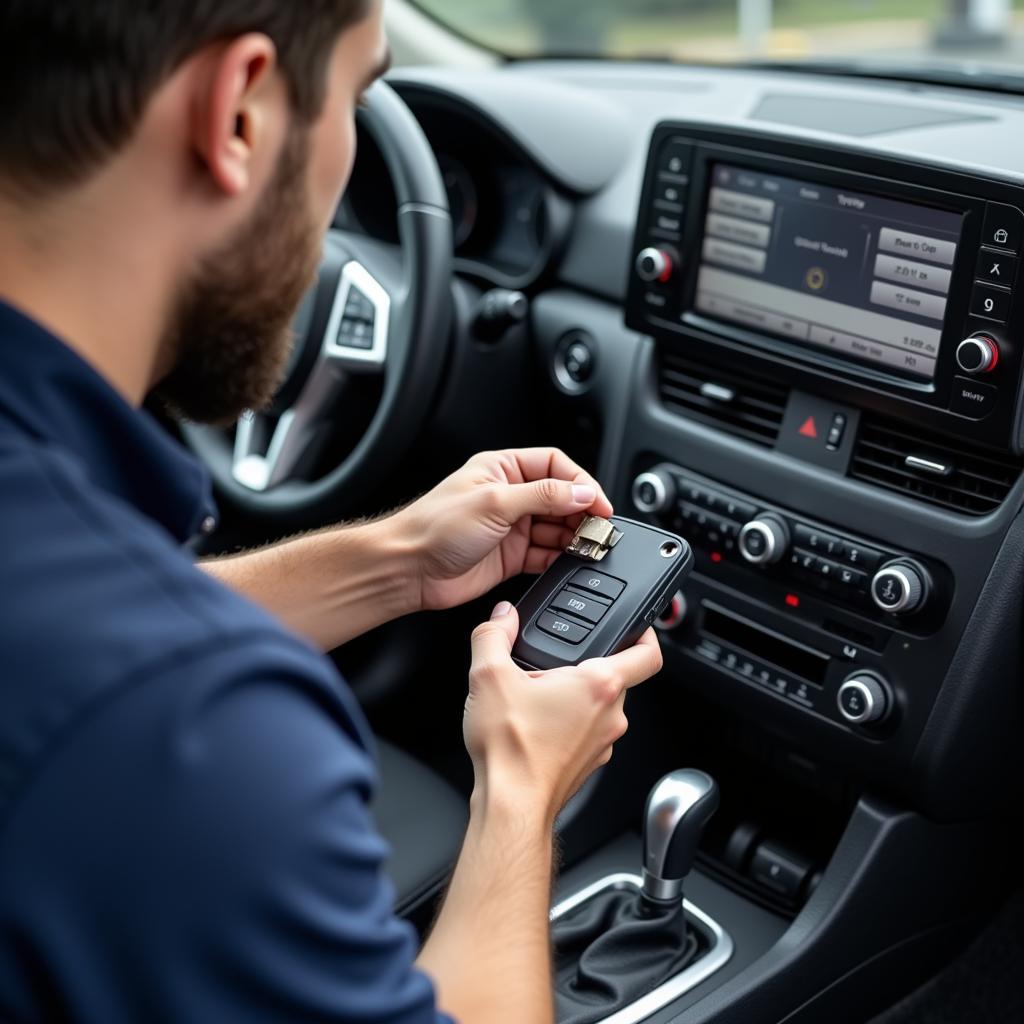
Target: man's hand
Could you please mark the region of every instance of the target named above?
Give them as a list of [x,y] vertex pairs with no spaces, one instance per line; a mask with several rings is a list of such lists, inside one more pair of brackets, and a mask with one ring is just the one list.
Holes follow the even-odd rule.
[[613,745],[628,728],[623,706],[627,690],[657,673],[663,665],[657,634],[650,628],[633,647],[611,657],[590,659],[579,664],[545,671],[525,671],[514,663],[510,654],[520,625],[516,609],[507,602],[499,604],[489,620],[475,629],[472,640],[473,658],[464,724],[465,742],[474,764],[478,788],[505,801],[512,799],[553,821],[559,810],[594,770],[611,759]]
[[557,448],[536,448],[478,454],[431,491],[395,516],[393,526],[417,553],[414,579],[418,579],[421,609],[447,609],[482,595],[502,581],[523,572],[541,574],[567,545],[584,513],[610,517],[613,508],[595,480]]
[[543,672],[523,672],[509,656],[520,623],[514,608],[503,602],[473,634],[473,661],[464,723],[465,741],[473,759],[476,779],[466,840],[441,913],[418,961],[437,983],[440,1005],[459,1020],[491,1024],[553,1024],[549,922],[553,818],[593,769],[610,759],[613,744],[627,728],[622,704],[628,688],[656,673],[663,664],[657,639],[650,629],[634,647],[614,656]]

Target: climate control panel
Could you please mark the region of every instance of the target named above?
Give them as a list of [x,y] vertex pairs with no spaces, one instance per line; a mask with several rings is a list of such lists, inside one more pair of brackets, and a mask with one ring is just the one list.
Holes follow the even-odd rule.
[[637,475],[632,485],[632,498],[637,511],[657,517],[662,524],[686,537],[695,547],[704,549],[714,562],[727,561],[748,566],[798,590],[811,590],[832,601],[877,619],[905,621],[920,616],[934,617],[941,611],[942,595],[932,570],[919,559],[809,521],[791,511],[779,509],[705,479],[679,467],[664,462]]

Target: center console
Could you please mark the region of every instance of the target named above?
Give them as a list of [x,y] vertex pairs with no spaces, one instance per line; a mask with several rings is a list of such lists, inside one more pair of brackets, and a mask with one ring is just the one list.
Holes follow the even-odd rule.
[[1022,434],[1020,390],[1024,305],[1014,301],[1024,228],[1020,188],[855,152],[841,155],[788,140],[682,124],[663,124],[653,134],[636,229],[626,308],[626,324],[651,339],[630,408],[618,467],[618,498],[646,517],[687,537],[697,554],[695,572],[660,621],[666,646],[682,657],[689,685],[838,762],[856,778],[911,795],[922,739],[1005,528],[1020,502]]
[[[532,310],[562,422],[602,424],[596,469],[617,509],[686,536],[695,554],[694,570],[658,621],[666,670],[629,699],[630,731],[562,839],[572,868],[559,885],[560,906],[581,892],[606,893],[608,879],[634,874],[640,844],[636,832],[611,831],[618,812],[634,825],[642,790],[682,758],[718,778],[722,797],[688,881],[688,898],[734,942],[730,959],[650,1020],[859,1020],[903,994],[964,944],[998,889],[1007,854],[1002,816],[1019,797],[1024,551],[1021,375],[1024,355],[1018,262],[1024,246],[1024,187],[881,153],[878,147],[675,121],[657,126],[652,137],[629,261],[624,330],[618,307],[565,289],[538,298]],[[589,346],[591,378],[567,388],[557,362],[568,344]]]

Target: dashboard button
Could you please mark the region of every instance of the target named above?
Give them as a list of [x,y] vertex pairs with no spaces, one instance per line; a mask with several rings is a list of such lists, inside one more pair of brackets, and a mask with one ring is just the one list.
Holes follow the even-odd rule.
[[950,411],[974,419],[980,419],[990,414],[998,404],[999,392],[996,387],[966,377],[954,376],[949,407]]
[[570,644],[578,644],[590,634],[591,628],[558,616],[546,610],[537,618],[537,628],[546,633]]
[[844,541],[839,556],[845,563],[869,573],[873,571],[881,561],[882,555],[876,551],[851,541]]
[[662,146],[659,156],[658,168],[660,172],[678,176],[687,176],[691,168],[693,157],[693,146],[686,142],[670,141]]
[[981,248],[975,276],[979,280],[1012,288],[1016,274],[1018,261],[1016,257],[994,250]]
[[1024,238],[1024,213],[1015,207],[996,203],[988,203],[985,216],[982,238],[983,244],[997,246],[1017,252],[1021,252],[1021,245]]
[[1008,318],[1011,301],[1011,294],[1009,290],[976,282],[972,290],[970,305],[970,314],[974,316],[998,322],[1005,323]]
[[686,197],[686,187],[674,181],[658,180],[655,191],[655,204],[662,203],[678,207],[678,212],[682,212],[682,205]]
[[728,518],[744,522],[750,520],[756,515],[756,507],[751,504],[729,496],[724,496],[722,510]]
[[557,596],[548,607],[551,612],[566,612],[595,624],[599,622],[610,606],[609,602],[565,588]]
[[599,595],[613,601],[621,594],[625,587],[625,583],[613,577],[588,569],[580,569],[569,579],[569,585],[585,592]]
[[825,558],[819,558],[815,567],[815,572],[821,579],[828,580],[838,577],[839,567],[837,563]]
[[835,579],[838,584],[845,590],[852,592],[861,592],[866,589],[868,578],[867,573],[844,566],[839,566]]
[[840,538],[804,525],[798,525],[795,530],[795,540],[798,545],[823,555],[838,556],[842,546]]

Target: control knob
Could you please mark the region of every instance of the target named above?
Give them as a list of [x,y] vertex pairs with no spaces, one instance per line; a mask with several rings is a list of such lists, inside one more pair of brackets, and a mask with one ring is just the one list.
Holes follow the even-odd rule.
[[653,247],[646,247],[636,256],[635,269],[638,277],[645,282],[656,282],[665,283],[671,278],[674,267],[672,255],[666,250]]
[[858,673],[851,676],[841,684],[837,696],[839,710],[844,719],[853,724],[869,724],[881,721],[888,714],[890,702],[886,688],[880,680],[873,675],[866,673]]
[[956,349],[956,361],[961,370],[967,373],[977,375],[988,373],[994,370],[999,360],[999,349],[995,340],[986,334],[976,334],[962,341]]
[[917,611],[923,604],[927,596],[927,576],[924,570],[915,564],[903,560],[887,563],[873,577],[870,590],[872,601],[883,611],[894,614],[907,614]]
[[738,537],[739,552],[745,560],[756,565],[770,565],[779,562],[785,554],[790,542],[789,528],[782,518],[772,513],[764,513],[743,526]]
[[656,469],[639,474],[633,482],[631,494],[634,505],[639,511],[648,514],[663,512],[670,508],[674,501],[676,493],[675,480],[663,470]]

